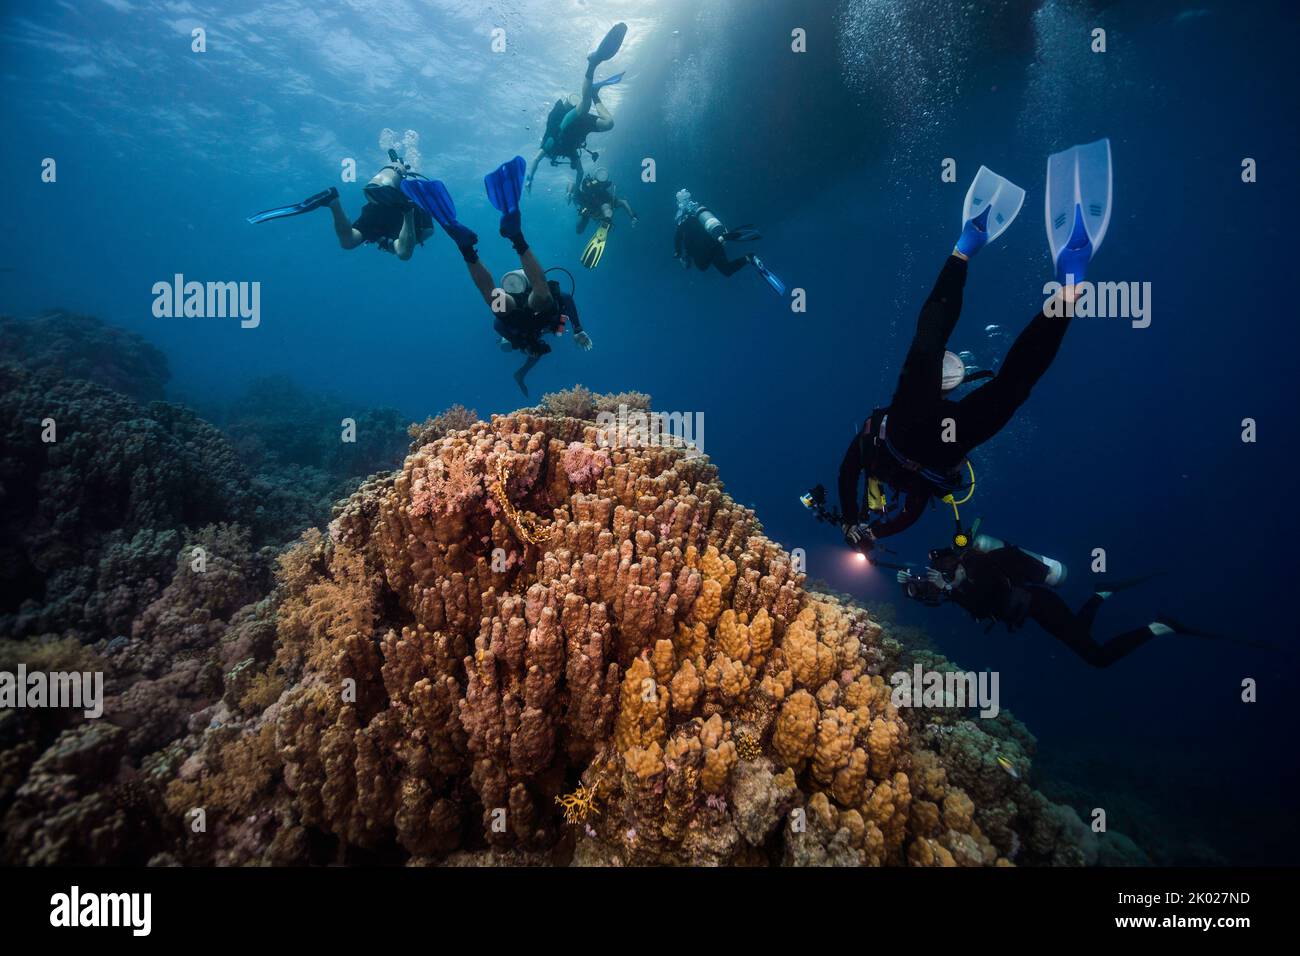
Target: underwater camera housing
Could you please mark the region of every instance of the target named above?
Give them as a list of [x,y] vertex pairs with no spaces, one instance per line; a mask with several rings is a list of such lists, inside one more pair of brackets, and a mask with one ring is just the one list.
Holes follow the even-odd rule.
[[824,507],[826,499],[826,490],[820,483],[813,488],[807,491],[800,496],[801,503],[807,508],[811,510],[818,510]]

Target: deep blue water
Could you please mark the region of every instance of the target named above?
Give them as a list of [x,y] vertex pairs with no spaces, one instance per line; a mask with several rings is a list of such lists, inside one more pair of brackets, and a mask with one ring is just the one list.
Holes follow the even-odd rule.
[[[0,263],[0,309],[15,315],[59,305],[137,331],[168,353],[172,398],[206,407],[234,398],[250,379],[275,372],[365,406],[392,405],[417,420],[459,401],[485,414],[525,404],[452,244],[438,234],[406,264],[368,248],[340,252],[324,213],[252,227],[242,217],[337,183],[352,214],[362,185],[338,183],[340,157],[356,157],[363,181],[382,163],[381,130],[418,131],[422,172],[448,182],[495,275],[516,264],[481,191],[482,173],[518,152],[531,160],[549,103],[579,82],[585,53],[612,21],[629,22],[629,40],[613,65],[629,76],[607,96],[618,126],[592,142],[641,220],[617,225],[601,268],[586,272],[563,191],[568,172],[543,166],[523,213],[527,235],[545,264],[571,268],[594,351],[580,353],[566,337],[530,377],[534,397],[580,382],[597,391],[646,390],[660,410],[704,412],[707,449],[735,498],[755,507],[772,537],[808,551],[811,574],[875,603],[897,598],[891,575],[851,563],[834,530],[813,523],[796,499],[813,482],[832,487],[843,448],[872,405],[887,403],[918,309],[958,231],[963,193],[981,163],[1028,189],[1021,218],[974,262],[954,346],[993,364],[1010,343],[984,335],[989,323],[1015,334],[1037,310],[1050,269],[1042,222],[1044,166],[1049,152],[1109,135],[1115,162],[1115,211],[1095,277],[1152,283],[1153,324],[1138,331],[1122,320],[1077,319],[1053,368],[1007,432],[978,452],[979,489],[968,509],[990,532],[1062,559],[1074,569],[1067,596],[1086,597],[1088,553],[1104,546],[1116,577],[1163,569],[1166,577],[1111,601],[1099,617],[1099,635],[1127,629],[1162,611],[1213,630],[1292,646],[1296,639],[1295,312],[1289,215],[1296,207],[1297,14],[1292,3],[883,0],[442,3],[329,6],[108,1],[7,8],[0,20],[9,219]],[[1146,805],[1142,818],[1111,812],[1111,824],[1143,844],[1155,823],[1180,835],[1165,857],[1280,863],[1296,857],[1295,658],[1222,643],[1167,636],[1108,671],[1093,671],[1036,629],[988,634],[957,610],[898,609],[964,667],[1000,670],[1003,702],[1040,737],[1039,768],[1100,799]],[[759,223],[765,261],[807,297],[807,312],[794,313],[753,274],[684,273],[672,259],[673,195],[683,185],[733,223]],[[233,319],[154,319],[150,288],[179,272],[192,279],[261,282],[262,325],[242,330]],[[950,534],[950,517],[938,509],[897,542],[915,560]],[[1259,681],[1259,703],[1240,703],[1240,681]],[[189,51],[193,26],[207,27],[209,51]],[[807,29],[808,53],[790,52],[791,28]],[[58,160],[57,183],[40,182],[41,158]],[[489,32],[507,28],[507,53],[491,53]],[[1089,52],[1093,27],[1107,30],[1107,53]],[[1259,422],[1258,443],[1239,440],[1244,417]],[[1242,158],[1258,161],[1259,182],[1241,182]],[[956,159],[957,183],[940,181],[943,159]],[[657,182],[640,181],[645,157],[656,161]]]

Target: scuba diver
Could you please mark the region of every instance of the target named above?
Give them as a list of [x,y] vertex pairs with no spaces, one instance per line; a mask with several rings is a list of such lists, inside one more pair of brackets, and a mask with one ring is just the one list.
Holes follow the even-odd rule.
[[566,161],[575,171],[574,186],[580,185],[583,179],[582,151],[586,150],[595,161],[599,154],[587,149],[586,140],[592,133],[607,132],[615,126],[612,115],[600,99],[600,89],[620,82],[624,74],[620,72],[601,81],[595,81],[595,71],[598,64],[613,58],[619,50],[627,32],[627,24],[620,22],[609,30],[595,51],[588,56],[588,64],[580,94],[572,94],[559,98],[551,108],[539,150],[529,168],[526,185],[529,192],[538,167],[544,157],[555,167]]
[[484,177],[485,190],[494,208],[501,214],[499,233],[510,241],[520,259],[521,268],[505,274],[498,287],[490,271],[480,261],[476,247],[479,236],[458,221],[454,202],[442,181],[407,179],[400,185],[405,194],[436,221],[455,242],[467,266],[471,278],[494,316],[494,324],[502,351],[523,351],[528,358],[513,376],[524,396],[529,395],[524,377],[551,348],[542,338],[544,334],[562,335],[568,323],[573,325],[575,343],[586,352],[593,348],[590,336],[583,330],[572,290],[564,294],[558,282],[546,279],[546,271],[522,235],[520,204],[526,160],[517,156]]
[[[961,234],[922,309],[890,405],[874,410],[846,450],[839,470],[838,485],[844,539],[851,546],[868,554],[880,539],[903,531],[919,519],[927,502],[937,496],[957,507],[953,495],[967,487],[973,494],[974,472],[967,455],[1005,427],[1053,362],[1067,329],[1085,270],[1104,238],[1111,205],[1111,170],[1108,139],[1052,156],[1048,163],[1047,228],[1062,300],[1044,306],[1011,346],[999,370],[985,383],[955,402],[946,396],[965,379],[964,362],[945,348],[959,317],[969,260],[1010,226],[1021,206],[1025,191],[982,166],[966,195]],[[859,506],[858,485],[866,474],[865,501]],[[891,503],[885,486],[896,492]],[[1053,225],[1064,219],[1068,227]]]
[[751,225],[729,230],[710,209],[693,200],[688,190],[682,189],[677,192],[676,231],[674,241],[674,254],[684,268],[689,268],[692,263],[703,272],[711,265],[724,276],[731,276],[747,265],[752,265],[777,294],[785,296],[786,285],[765,266],[759,256],[748,254],[737,259],[729,259],[725,243],[729,241],[739,242],[756,240],[763,237]]
[[635,227],[638,219],[629,203],[616,195],[616,188],[611,180],[607,169],[600,167],[578,185],[571,184],[567,190],[568,199],[578,207],[576,230],[580,235],[594,218],[598,223],[597,231],[583,251],[581,262],[586,268],[595,268],[602,260],[609,230],[612,226],[615,209],[621,208],[626,212]]
[[1218,636],[1195,631],[1166,616],[1123,633],[1100,645],[1091,635],[1095,613],[1112,594],[1147,581],[1154,574],[1127,582],[1103,583],[1075,614],[1055,589],[1066,579],[1066,568],[1059,562],[983,534],[974,536],[969,546],[931,550],[925,574],[901,568],[896,576],[907,596],[931,607],[951,602],[968,611],[978,621],[989,621],[989,631],[1000,621],[1012,632],[1031,619],[1088,664],[1100,668],[1109,667],[1155,637],[1173,633],[1203,637]]
[[407,179],[424,179],[400,160],[394,150],[389,149],[390,162],[380,169],[363,189],[367,200],[356,220],[350,221],[342,208],[337,188],[331,187],[296,204],[265,210],[246,218],[252,224],[299,215],[325,207],[329,208],[335,233],[342,248],[347,251],[369,243],[403,261],[410,260],[415,248],[433,235],[433,221],[428,214],[406,198],[400,187]]

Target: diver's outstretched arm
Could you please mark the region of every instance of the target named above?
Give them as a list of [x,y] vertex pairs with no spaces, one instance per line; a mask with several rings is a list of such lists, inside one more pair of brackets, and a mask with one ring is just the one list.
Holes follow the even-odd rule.
[[838,493],[843,523],[849,526],[858,524],[859,508],[859,499],[858,492],[861,476],[867,465],[862,458],[862,440],[856,435],[844,454],[838,473]]
[[541,161],[545,155],[545,150],[539,149],[529,167],[525,183],[525,187],[528,192],[531,192],[532,183]]
[[929,496],[923,493],[905,492],[903,496],[904,501],[902,510],[896,515],[890,518],[875,521],[870,524],[870,530],[874,539],[879,540],[900,533],[915,524],[925,512],[925,506],[929,500]]
[[393,251],[399,260],[406,261],[410,259],[414,250],[417,230],[414,221],[415,206],[411,203],[404,211],[403,224],[398,236],[393,245]]
[[635,224],[637,217],[627,200],[621,198],[617,200],[617,206],[625,211]]

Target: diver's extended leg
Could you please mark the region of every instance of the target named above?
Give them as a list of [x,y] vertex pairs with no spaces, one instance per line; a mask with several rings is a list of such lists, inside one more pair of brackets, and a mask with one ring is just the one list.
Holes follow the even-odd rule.
[[1172,632],[1172,628],[1156,623],[1128,631],[1101,645],[1092,638],[1089,628],[1080,617],[1073,615],[1060,595],[1046,589],[1034,589],[1029,615],[1045,630],[1087,663],[1095,667],[1105,668],[1131,653],[1159,634]]
[[718,257],[714,263],[716,269],[723,275],[729,277],[742,269],[749,264],[749,259],[745,257],[733,260],[729,260],[724,253]]
[[513,375],[514,379],[524,396],[528,397],[529,393],[525,381],[526,376],[531,369],[540,361],[541,355],[530,355],[525,362]]
[[615,123],[611,112],[599,98],[598,93],[594,101],[593,108],[597,118],[593,132],[607,132],[613,129]]
[[364,243],[364,238],[360,232],[354,228],[343,210],[340,200],[336,198],[329,204],[332,224],[340,245],[343,249],[348,250],[358,247]]
[[715,242],[712,256],[709,263],[720,273],[724,276],[731,276],[749,264],[748,257],[743,257],[733,260],[729,259],[725,248],[722,243]]
[[891,421],[908,418],[908,408],[931,409],[941,394],[943,353],[960,316],[968,267],[967,260],[949,255],[920,313],[916,331],[903,364],[890,407]]
[[1069,317],[1052,317],[1039,313],[1014,342],[996,376],[958,402],[955,414],[960,445],[966,452],[987,441],[1000,431],[1029,397],[1033,388],[1051,365],[1057,354],[1070,322]]

